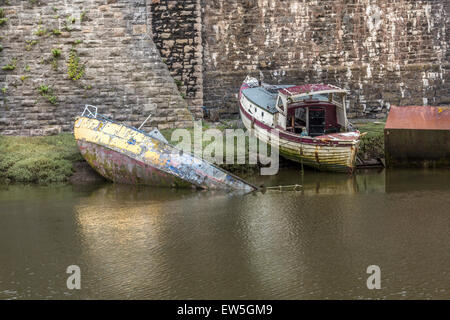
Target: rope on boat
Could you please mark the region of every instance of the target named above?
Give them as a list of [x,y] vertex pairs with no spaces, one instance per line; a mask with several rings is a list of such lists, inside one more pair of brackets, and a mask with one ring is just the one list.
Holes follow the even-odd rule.
[[269,190],[277,190],[281,192],[282,191],[300,191],[304,188],[302,187],[304,186],[296,184],[294,185],[283,185],[268,187],[264,187],[264,189]]

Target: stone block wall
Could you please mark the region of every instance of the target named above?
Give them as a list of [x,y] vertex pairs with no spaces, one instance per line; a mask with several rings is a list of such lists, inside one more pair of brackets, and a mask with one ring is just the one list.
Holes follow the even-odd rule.
[[170,72],[179,88],[186,100],[192,113],[198,118],[202,118],[203,92],[203,61],[202,56],[203,52],[202,41],[201,7],[200,0],[152,0],[150,8],[151,8],[153,39],[160,52],[164,62],[168,65]]
[[349,115],[355,117],[383,117],[391,104],[402,105],[439,105],[450,104],[449,54],[450,32],[450,1],[446,0],[290,0],[203,0],[204,96],[204,105],[225,117],[234,116],[238,113],[237,98],[238,87],[248,73],[258,77],[262,73],[266,83],[330,83],[351,90]]
[[[160,128],[190,126],[193,120],[203,117],[202,105],[216,118],[238,117],[237,93],[243,80],[248,74],[262,78],[269,83],[330,83],[350,90],[349,103],[351,117],[383,118],[391,105],[450,105],[449,53],[450,1],[446,0],[154,0],[74,0],[70,1],[42,0],[0,0],[0,68],[0,134],[42,134],[71,130],[75,117],[86,103],[97,105],[100,113],[138,127],[150,112],[152,117],[146,128],[156,126]],[[69,70],[76,79],[69,79]]]
[[[152,113],[151,119],[144,128],[155,126],[160,128],[190,126],[193,118],[176,85],[151,38],[151,26],[149,16],[149,4],[144,0],[75,0],[71,1],[1,0],[0,4],[5,20],[0,27],[0,43],[2,47],[0,54],[0,134],[32,135],[71,131],[75,117],[80,114],[85,103],[98,106],[100,112],[118,121],[137,126]],[[69,68],[72,72],[74,80],[69,78]],[[71,51],[73,60],[70,64]]]

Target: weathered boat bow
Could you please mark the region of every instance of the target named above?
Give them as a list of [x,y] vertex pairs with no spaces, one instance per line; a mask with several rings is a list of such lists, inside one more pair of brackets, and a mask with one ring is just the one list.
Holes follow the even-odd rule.
[[157,129],[149,133],[140,130],[126,125],[117,123],[98,114],[96,107],[87,105],[82,115],[75,120],[74,135],[82,155],[91,166],[104,177],[117,183],[136,184],[169,187],[195,187],[203,189],[251,192],[257,188],[240,178],[204,160],[187,153],[184,153],[168,143]]

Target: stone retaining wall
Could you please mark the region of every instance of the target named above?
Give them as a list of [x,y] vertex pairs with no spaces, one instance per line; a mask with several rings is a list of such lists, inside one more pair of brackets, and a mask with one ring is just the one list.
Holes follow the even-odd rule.
[[[0,114],[0,134],[38,135],[72,130],[74,117],[81,113],[84,104],[93,104],[99,107],[99,112],[119,121],[138,126],[149,114],[153,115],[146,128],[156,125],[161,128],[186,126],[192,124],[192,116],[186,104],[152,40],[147,0],[118,0],[30,1],[10,0],[1,4],[6,20],[0,28],[0,43],[3,47],[0,57],[0,85],[1,89]],[[73,80],[69,78],[69,66],[72,71]],[[69,60],[71,52],[74,59],[71,64]]]
[[151,7],[153,39],[161,54],[164,63],[166,63],[182,94],[185,97],[191,111],[198,118],[202,118],[203,92],[203,58],[201,13],[200,0],[186,0],[182,1],[170,0],[152,0]]
[[450,105],[449,53],[450,1],[446,0],[205,0],[75,0],[71,1],[15,0],[0,0],[4,17],[0,17],[0,65],[0,134],[18,134],[29,135],[70,131],[75,117],[86,103],[98,105],[99,111],[116,120],[137,126],[151,113],[152,117],[146,128],[157,126],[161,128],[189,126],[193,119],[203,118],[202,105],[216,119],[238,116],[237,95],[239,87],[246,75],[261,76],[269,83],[329,83],[349,89],[349,117],[383,118],[391,105]]
[[440,0],[388,0],[293,0],[289,1],[275,0],[204,0],[203,5],[204,45],[204,104],[226,118],[237,113],[237,94],[239,86],[247,74],[258,76],[262,73],[267,83],[330,83],[351,90],[349,115],[363,117],[384,117],[390,105],[437,105],[450,104],[449,53],[450,34],[449,27],[450,1]]

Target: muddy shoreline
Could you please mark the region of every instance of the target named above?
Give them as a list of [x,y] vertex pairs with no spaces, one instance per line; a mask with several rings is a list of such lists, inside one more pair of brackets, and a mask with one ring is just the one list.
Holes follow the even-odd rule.
[[68,182],[72,184],[86,184],[104,182],[108,181],[94,170],[86,161],[81,161],[73,164],[73,168],[74,172],[72,176],[69,177]]

